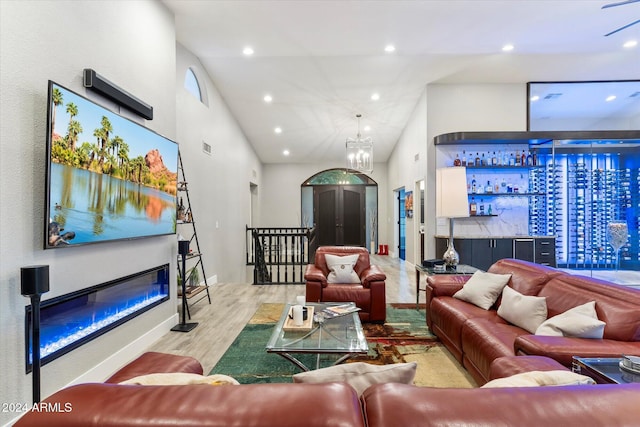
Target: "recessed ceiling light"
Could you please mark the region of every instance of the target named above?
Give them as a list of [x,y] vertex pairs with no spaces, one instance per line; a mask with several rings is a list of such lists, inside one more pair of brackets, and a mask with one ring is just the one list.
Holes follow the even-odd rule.
[[282,129],[280,127],[276,127],[275,129],[274,127],[274,131],[277,135],[278,134],[282,133]]
[[387,44],[384,49],[386,53],[391,53],[395,51],[395,46],[391,44]]
[[616,99],[616,96],[615,95],[611,95],[606,98],[606,102],[610,102]]
[[502,47],[502,51],[506,52],[511,51],[514,49],[514,45],[510,44],[507,44]]
[[286,149],[283,151],[283,155],[285,156],[289,156],[290,155],[290,151]]
[[534,102],[539,100],[541,98],[537,95],[532,96],[530,97],[530,101]]
[[372,100],[376,101],[380,99],[380,95],[377,93],[375,93],[371,95],[371,100]]
[[363,129],[364,131],[369,132],[371,129],[371,127],[369,126],[365,126]]
[[630,48],[634,47],[639,43],[635,40],[630,40],[626,42],[623,45],[624,48]]
[[271,103],[272,101],[273,100],[271,95],[268,94],[264,96],[263,100],[267,103]]
[[247,46],[243,49],[243,54],[247,56],[253,55],[254,53],[253,47]]

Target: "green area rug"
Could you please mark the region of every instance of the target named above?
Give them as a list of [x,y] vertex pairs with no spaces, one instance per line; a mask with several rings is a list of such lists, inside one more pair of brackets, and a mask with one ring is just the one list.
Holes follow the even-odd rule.
[[[363,327],[369,346],[368,354],[351,358],[347,363],[363,362],[381,365],[415,361],[418,365],[415,384],[421,386],[467,388],[475,387],[474,381],[427,328],[424,308],[416,310],[414,304],[388,304],[387,309],[387,318],[385,324],[373,324],[365,323]],[[213,369],[210,374],[225,374],[233,377],[243,384],[260,383],[290,383],[294,374],[300,372],[299,368],[279,355],[265,352],[265,347],[284,308],[284,304],[262,304],[254,315]],[[320,367],[331,366],[339,356],[333,355],[321,355],[320,360]],[[302,355],[297,358],[307,366],[316,366],[317,355]]]

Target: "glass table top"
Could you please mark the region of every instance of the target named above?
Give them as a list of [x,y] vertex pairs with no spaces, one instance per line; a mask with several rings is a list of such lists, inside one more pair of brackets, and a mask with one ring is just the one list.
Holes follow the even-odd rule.
[[617,384],[636,383],[640,383],[640,375],[624,370],[619,365],[621,358],[593,358],[573,357],[573,371],[587,375],[588,375],[588,371],[591,370],[600,375],[605,377],[612,382]]
[[477,271],[479,271],[479,269],[472,266],[463,264],[459,264],[454,268],[447,268],[443,271],[438,271],[431,267],[425,267],[416,263],[415,269],[430,275],[437,274],[454,274],[471,275]]
[[368,346],[359,316],[357,312],[352,313],[337,317],[325,319],[318,315],[326,307],[330,305],[341,305],[345,303],[306,303],[307,307],[314,306],[314,319],[310,330],[300,331],[285,331],[283,327],[292,304],[287,304],[278,322],[275,327],[266,347],[267,351],[272,352],[301,353],[363,353],[368,351]]

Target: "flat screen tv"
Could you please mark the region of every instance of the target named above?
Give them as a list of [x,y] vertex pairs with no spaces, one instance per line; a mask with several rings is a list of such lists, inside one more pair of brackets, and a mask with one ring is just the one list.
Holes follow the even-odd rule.
[[47,149],[45,238],[44,249],[62,248],[109,241],[134,239],[175,233],[178,156],[178,144],[128,119],[121,116],[54,82],[49,81],[48,92]]

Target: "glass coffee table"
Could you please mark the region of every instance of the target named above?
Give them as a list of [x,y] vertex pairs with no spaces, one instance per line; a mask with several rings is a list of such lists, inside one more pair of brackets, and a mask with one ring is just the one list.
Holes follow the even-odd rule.
[[[287,304],[266,346],[266,352],[277,354],[290,361],[304,371],[320,368],[320,355],[332,354],[341,355],[333,364],[340,364],[355,355],[366,354],[368,350],[368,345],[358,313],[354,312],[342,316],[324,319],[320,314],[325,307],[332,305],[341,305],[345,303],[306,303],[306,307],[313,307],[314,315],[308,329],[302,330],[290,330],[285,327],[292,304]],[[307,366],[296,357],[302,354],[316,354],[316,365],[312,368]]]
[[622,358],[586,358],[573,356],[572,371],[579,374],[586,375],[594,379],[597,383],[604,384],[615,384],[640,383],[640,375],[624,370],[619,365]]

